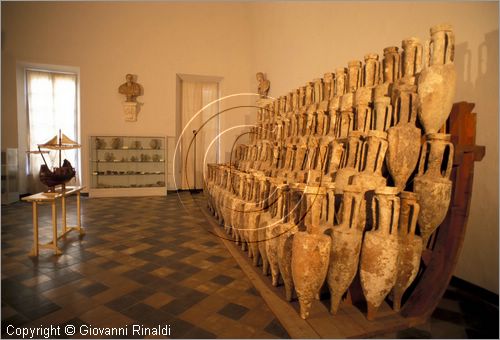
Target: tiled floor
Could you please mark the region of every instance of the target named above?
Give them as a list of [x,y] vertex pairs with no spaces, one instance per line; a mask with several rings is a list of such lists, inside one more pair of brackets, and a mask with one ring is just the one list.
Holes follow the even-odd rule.
[[[2,207],[2,333],[4,338],[7,325],[36,326],[40,325],[87,324],[96,327],[121,327],[134,324],[153,326],[160,324],[171,324],[171,337],[204,338],[266,338],[289,337],[285,331],[219,240],[205,230],[204,219],[190,206],[185,211],[176,194],[167,197],[82,199],[82,220],[87,232],[81,239],[75,232],[59,243],[65,254],[57,257],[44,249],[37,260],[26,256],[32,245],[31,205],[22,203]],[[50,209],[45,205],[41,212],[41,233],[44,241],[50,241]],[[75,205],[71,202],[68,216],[73,216]]]
[[[2,207],[2,337],[6,336],[5,332],[7,325],[25,326],[54,325],[91,325],[95,327],[121,327],[134,324],[151,326],[170,324],[172,338],[284,338],[288,335],[220,241],[210,231],[209,227],[191,199],[181,200],[175,193],[165,197],[83,199],[82,218],[87,234],[81,238],[74,233],[59,242],[65,254],[57,257],[44,249],[37,260],[26,256],[32,245],[32,227],[31,206],[22,202]],[[421,327],[383,335],[379,337],[422,338],[498,338],[498,303],[490,303],[462,290],[450,288],[429,322]],[[46,242],[50,240],[50,211],[48,206],[41,210],[41,234]],[[74,215],[73,201],[69,208],[69,217]],[[189,198],[189,193],[183,193],[180,197]]]

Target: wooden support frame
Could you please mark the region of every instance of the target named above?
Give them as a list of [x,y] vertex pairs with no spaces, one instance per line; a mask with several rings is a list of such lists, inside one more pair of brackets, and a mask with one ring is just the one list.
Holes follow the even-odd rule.
[[438,304],[448,286],[457,263],[464,240],[472,192],[474,168],[474,162],[482,160],[485,154],[485,147],[475,145],[476,127],[476,114],[472,112],[475,104],[466,102],[460,102],[453,105],[452,111],[446,125],[455,148],[454,162],[451,177],[453,183],[452,198],[449,211],[444,221],[435,233],[434,237],[433,250],[427,248],[423,257],[425,268],[417,279],[418,282],[402,309],[401,314],[406,317],[416,318],[424,321],[428,319]]
[[[39,249],[49,249],[53,250],[55,255],[61,255],[62,253],[61,249],[57,246],[57,241],[72,231],[78,231],[80,235],[84,235],[85,233],[81,225],[81,192],[85,187],[80,186],[78,187],[68,187],[59,189],[54,192],[44,193],[40,193],[22,198],[23,201],[30,202],[32,203],[33,222],[33,247],[28,256],[39,256]],[[52,222],[52,241],[48,243],[44,244],[39,243],[38,205],[42,205],[43,204],[51,204]],[[67,225],[66,202],[66,197],[74,194],[76,194],[77,198],[77,225],[69,227]],[[61,199],[62,211],[62,234],[58,237],[57,212],[57,201]]]

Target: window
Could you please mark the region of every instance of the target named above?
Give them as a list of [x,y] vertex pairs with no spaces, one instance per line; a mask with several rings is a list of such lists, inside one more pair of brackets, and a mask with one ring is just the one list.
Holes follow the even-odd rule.
[[[27,117],[28,125],[27,144],[30,151],[38,151],[38,144],[44,143],[58,134],[59,130],[73,140],[78,141],[78,119],[77,96],[77,74],[56,72],[32,69],[26,69],[26,76]],[[27,175],[33,176],[34,181],[38,183],[38,173],[43,160],[39,154],[31,154],[28,160]],[[62,151],[61,159],[68,159],[79,174],[80,168],[78,153],[78,149]],[[48,167],[58,166],[58,152],[52,150],[48,155],[44,155]]]

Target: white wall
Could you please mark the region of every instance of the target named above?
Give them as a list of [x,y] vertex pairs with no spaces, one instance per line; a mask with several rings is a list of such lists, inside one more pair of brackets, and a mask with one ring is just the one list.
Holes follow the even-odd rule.
[[[149,135],[175,135],[176,73],[222,76],[221,95],[254,91],[256,87],[255,72],[266,72],[271,82],[271,96],[279,96],[354,59],[362,59],[366,52],[381,52],[385,46],[400,46],[401,40],[410,36],[428,39],[431,25],[447,22],[455,27],[458,82],[455,100],[475,102],[478,115],[477,144],[486,145],[487,154],[484,160],[476,164],[473,197],[466,238],[456,275],[498,293],[498,6],[495,2],[452,3],[354,2],[192,3],[77,3],[10,3],[2,2],[2,147],[17,147],[16,62],[20,61],[80,67],[84,184],[88,183],[88,136],[102,134]],[[125,123],[120,102],[124,100],[117,90],[127,73],[137,74],[139,83],[144,86],[144,95],[138,99],[144,103],[137,123]],[[223,113],[221,129],[254,121],[247,108]],[[230,99],[220,109],[236,105],[248,105],[252,101]],[[230,146],[238,130],[223,138],[223,145]]]
[[[247,92],[255,86],[251,60],[250,23],[246,4],[221,4],[135,3],[7,3],[2,4],[2,28],[5,40],[2,52],[2,122],[2,147],[17,147],[15,73],[15,66],[18,61],[80,67],[82,159],[83,184],[88,185],[89,136],[94,135],[161,135],[175,136],[176,100],[176,74],[181,73],[222,77],[221,96],[242,91]],[[137,99],[143,104],[136,123],[125,122],[122,106],[125,97],[118,93],[118,86],[124,82],[127,72],[138,76],[137,81],[144,87],[144,95]],[[245,120],[244,115],[224,114],[221,129]]]

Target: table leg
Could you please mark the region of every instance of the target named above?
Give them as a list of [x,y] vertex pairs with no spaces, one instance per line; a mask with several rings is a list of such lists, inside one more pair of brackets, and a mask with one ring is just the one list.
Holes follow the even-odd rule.
[[59,250],[57,246],[57,210],[56,201],[55,199],[52,203],[52,215],[53,235],[53,246],[55,254],[57,255],[61,253]]
[[33,228],[34,242],[32,252],[29,254],[33,256],[38,256],[39,252],[39,245],[38,240],[39,242],[38,235],[38,215],[37,204],[36,202],[32,202],[33,218]]
[[66,212],[66,202],[64,192],[63,195],[61,199],[62,203],[62,220],[63,226],[62,231],[64,235],[67,231],[67,227]]
[[81,195],[79,191],[77,193],[77,228],[81,236],[82,234],[83,236],[84,232],[81,226]]

